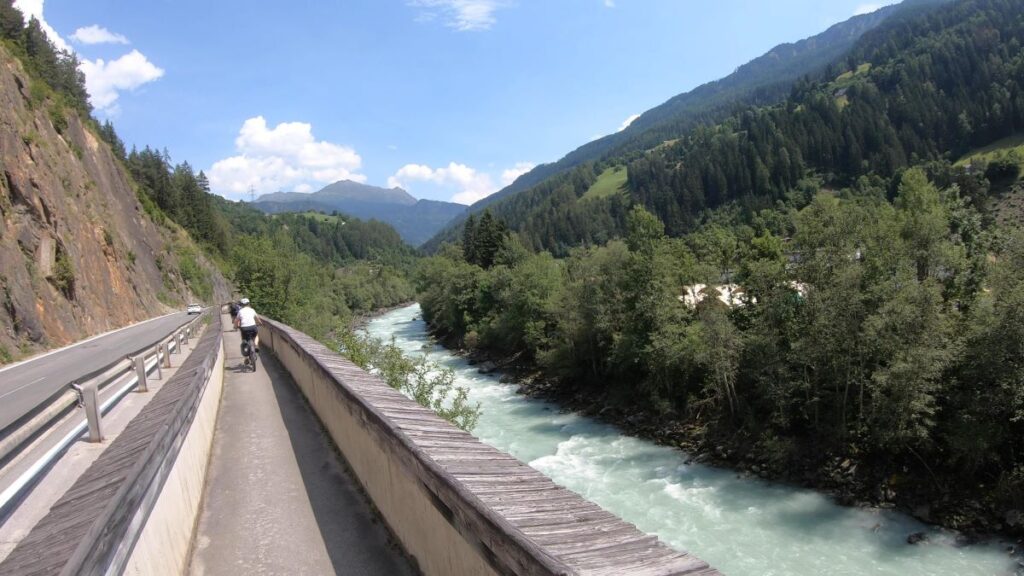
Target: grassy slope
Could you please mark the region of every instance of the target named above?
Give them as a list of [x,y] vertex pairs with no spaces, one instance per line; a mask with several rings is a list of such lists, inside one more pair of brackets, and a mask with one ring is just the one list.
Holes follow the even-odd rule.
[[1024,173],[1024,133],[994,142],[984,147],[972,151],[960,158],[956,163],[957,166],[965,166],[976,161],[987,163],[1000,158],[1016,150],[1020,157],[1020,166],[1023,175]]
[[627,182],[627,169],[623,166],[616,166],[607,169],[601,174],[597,180],[587,191],[582,198],[583,200],[603,198],[625,191]]
[[[992,199],[990,208],[993,216],[997,223],[1004,226],[1017,225],[1024,221],[1024,182],[1019,178],[1017,182],[1004,190],[1000,190]],[[1022,177],[1024,177],[1024,133],[994,142],[986,146],[967,153],[956,162],[956,166],[966,166],[976,162],[982,166],[999,159],[1015,151],[1018,156]]]

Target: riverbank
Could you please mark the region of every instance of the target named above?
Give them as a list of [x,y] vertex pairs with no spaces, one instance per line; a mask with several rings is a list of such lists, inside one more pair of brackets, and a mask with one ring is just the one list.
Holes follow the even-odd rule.
[[[539,470],[560,485],[570,489],[680,550],[693,552],[733,576],[762,576],[770,565],[772,573],[799,576],[826,574],[837,576],[943,576],[950,574],[1022,576],[1020,563],[1008,554],[1009,542],[994,540],[967,545],[951,532],[929,526],[897,510],[841,506],[821,492],[697,462],[680,449],[646,440],[593,417],[565,410],[565,405],[517,393],[512,377],[477,355],[472,366],[467,355],[457,356],[429,335],[418,305],[376,318],[367,325],[367,334],[395,344],[407,355],[429,354],[430,361],[452,371],[455,385],[467,388],[470,401],[481,405],[481,414],[473,435]],[[922,545],[907,545],[907,537],[917,533],[926,538]]]
[[[958,546],[996,539],[1003,539],[1015,542],[1006,552],[1024,562],[1024,513],[998,510],[989,503],[973,497],[965,487],[943,489],[929,475],[928,464],[884,462],[858,455],[853,448],[848,454],[828,454],[808,445],[787,452],[787,458],[769,457],[770,452],[756,439],[740,434],[728,435],[716,432],[713,422],[690,422],[656,413],[643,406],[617,403],[608,398],[592,396],[564,385],[531,362],[524,361],[521,356],[505,356],[482,350],[457,347],[456,339],[432,332],[434,338],[453,353],[463,357],[481,373],[500,375],[502,383],[517,384],[517,393],[556,404],[564,410],[578,413],[616,427],[629,435],[681,450],[694,462],[732,470],[737,474],[815,490],[841,505],[866,509],[896,509],[930,525],[952,531]],[[907,544],[928,544],[922,533],[908,533]]]

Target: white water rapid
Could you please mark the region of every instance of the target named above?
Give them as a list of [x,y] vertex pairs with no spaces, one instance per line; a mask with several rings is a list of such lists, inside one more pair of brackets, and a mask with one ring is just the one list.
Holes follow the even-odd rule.
[[[498,375],[482,375],[465,360],[432,343],[422,320],[418,304],[390,312],[371,321],[365,330],[370,336],[393,341],[409,355],[428,354],[431,361],[455,370],[457,384],[469,388],[471,400],[481,403],[482,415],[473,435],[535,467],[558,483],[591,500],[674,547],[693,553],[730,576],[830,576],[1024,575],[1006,551],[1006,544],[993,543],[956,548],[953,536],[893,511],[859,509],[840,506],[814,491],[775,484],[724,470],[688,462],[686,453],[622,434],[615,428],[575,414],[562,413],[556,405],[516,394],[516,385],[499,383]],[[926,544],[907,545],[907,535],[923,531],[930,537]]]

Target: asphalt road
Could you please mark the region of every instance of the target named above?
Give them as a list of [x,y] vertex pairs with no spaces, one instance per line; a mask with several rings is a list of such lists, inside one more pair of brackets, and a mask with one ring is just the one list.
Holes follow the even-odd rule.
[[0,370],[0,431],[40,405],[77,378],[101,369],[148,344],[153,344],[187,322],[191,317],[183,311],[168,316],[135,325],[8,368]]

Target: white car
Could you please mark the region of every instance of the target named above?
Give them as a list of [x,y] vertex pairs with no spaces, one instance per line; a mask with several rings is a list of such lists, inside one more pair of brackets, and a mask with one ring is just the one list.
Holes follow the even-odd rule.
[[193,303],[187,306],[187,312],[189,315],[194,314],[200,314],[202,311],[202,305]]

